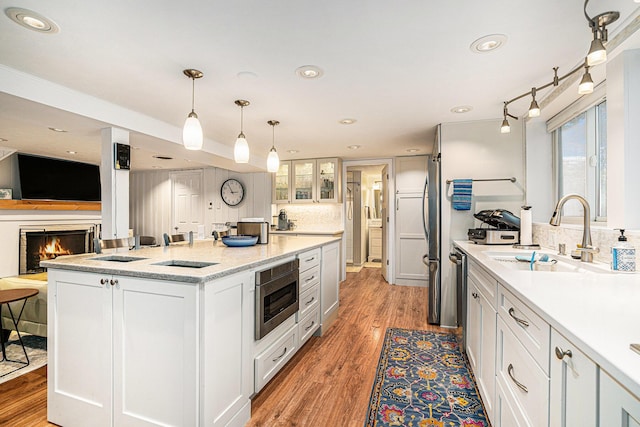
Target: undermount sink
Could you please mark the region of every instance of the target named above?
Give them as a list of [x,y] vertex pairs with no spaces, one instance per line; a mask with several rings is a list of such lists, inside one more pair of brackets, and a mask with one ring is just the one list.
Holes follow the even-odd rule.
[[117,255],[107,255],[109,256],[104,256],[92,258],[89,259],[94,260],[101,261],[122,262],[129,262],[147,259],[148,258],[140,257],[129,256]]
[[496,251],[494,252],[485,252],[485,254],[494,260],[499,262],[505,267],[512,270],[540,272],[580,273],[592,273],[605,274],[610,273],[605,264],[595,263],[581,263],[580,261],[566,260],[554,254],[536,251],[536,258],[537,260],[542,256],[547,255],[547,261],[534,261],[533,266],[530,262],[517,260],[516,257],[523,259],[531,259],[533,252],[523,252],[519,251],[507,252]]
[[197,268],[202,268],[215,265],[219,263],[211,262],[190,261],[184,260],[169,260],[155,263],[152,265],[157,265],[174,267]]

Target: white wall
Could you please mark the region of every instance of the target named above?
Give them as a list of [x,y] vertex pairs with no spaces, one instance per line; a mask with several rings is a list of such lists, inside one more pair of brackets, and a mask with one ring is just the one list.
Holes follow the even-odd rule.
[[[440,257],[441,273],[441,326],[455,326],[456,318],[456,296],[455,285],[452,281],[455,273],[453,266],[448,260],[453,240],[467,240],[467,229],[479,226],[480,222],[473,217],[474,213],[484,209],[504,208],[519,216],[520,208],[524,204],[525,174],[524,149],[524,130],[520,121],[511,124],[511,134],[500,134],[501,119],[483,121],[441,124],[441,170],[442,182],[441,231],[442,245]],[[447,180],[469,178],[475,179],[516,177],[516,183],[506,182],[473,182],[472,208],[468,211],[454,211],[451,202],[452,185],[445,184]]]
[[546,122],[540,120],[538,121],[531,121],[526,123],[526,174],[527,178],[526,197],[526,203],[532,207],[532,217],[534,222],[544,222],[548,223],[557,202],[557,197],[553,181],[553,148],[552,135],[547,132]]

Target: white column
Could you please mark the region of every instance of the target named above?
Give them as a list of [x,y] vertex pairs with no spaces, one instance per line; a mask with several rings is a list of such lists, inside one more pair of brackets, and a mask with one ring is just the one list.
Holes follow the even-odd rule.
[[125,130],[111,127],[102,129],[101,162],[100,172],[101,176],[102,206],[102,238],[107,239],[127,237],[129,228],[129,170],[116,170],[114,166],[115,150],[115,143],[129,145],[129,132]]
[[640,178],[640,122],[640,70],[640,49],[624,51],[607,63],[607,213],[608,227],[614,228],[640,229],[640,198],[635,196]]

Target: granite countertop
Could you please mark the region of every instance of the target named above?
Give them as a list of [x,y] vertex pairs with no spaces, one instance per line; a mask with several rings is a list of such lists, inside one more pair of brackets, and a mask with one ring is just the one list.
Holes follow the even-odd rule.
[[[40,265],[48,268],[110,274],[191,283],[202,283],[242,271],[248,270],[267,263],[294,256],[298,253],[319,247],[339,239],[335,237],[307,236],[271,236],[268,244],[259,244],[248,247],[227,247],[220,241],[209,240],[197,241],[191,247],[187,243],[173,245],[166,247],[142,248],[138,250],[121,252],[105,251],[100,254],[87,254],[63,256],[47,261],[42,261]],[[155,264],[174,260],[193,262],[209,262],[217,264],[199,268],[183,267]],[[139,257],[144,259],[127,262],[119,262],[95,259],[111,256],[123,257]]]
[[[565,272],[521,271],[512,269],[488,255],[487,252],[518,252],[510,246],[497,246],[477,245],[468,241],[457,241],[453,243],[490,271],[508,289],[545,319],[555,329],[576,345],[589,357],[634,394],[640,398],[640,355],[629,349],[630,343],[640,343],[640,273],[612,273],[606,264],[588,266],[562,256],[552,255],[556,259],[574,263],[579,267],[595,270],[584,272]],[[543,250],[547,254],[555,254],[552,250]]]
[[270,230],[269,233],[272,234],[284,234],[282,235],[291,234],[298,234],[317,235],[321,235],[325,236],[329,235],[334,236],[339,236],[344,233],[344,229],[314,229],[296,228],[292,230]]

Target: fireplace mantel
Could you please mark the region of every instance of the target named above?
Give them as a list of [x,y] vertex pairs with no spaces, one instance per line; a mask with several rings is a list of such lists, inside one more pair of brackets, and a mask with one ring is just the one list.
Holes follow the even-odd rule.
[[55,211],[101,211],[101,202],[62,201],[34,200],[0,200],[0,210],[32,210]]

